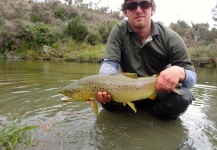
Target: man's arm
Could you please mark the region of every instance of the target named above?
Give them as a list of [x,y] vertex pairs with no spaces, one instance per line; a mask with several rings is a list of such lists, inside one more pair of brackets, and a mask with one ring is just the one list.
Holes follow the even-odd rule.
[[100,74],[117,74],[118,73],[119,63],[116,62],[116,61],[108,59],[104,59],[100,68],[99,73]]
[[196,84],[196,73],[190,70],[185,70],[184,68],[177,66],[172,66],[160,72],[156,86],[156,90],[159,91],[166,91],[170,92],[174,90],[175,86],[179,83],[177,82],[181,82],[183,87],[191,88],[192,87]]
[[185,70],[185,75],[186,73],[185,78],[182,82],[182,85],[185,87],[190,88],[194,86],[196,84],[197,80],[197,76],[195,72],[191,70]]
[[[99,72],[99,74],[117,74],[118,72],[119,65],[116,61],[108,59],[104,59],[101,65]],[[111,95],[108,95],[107,92],[102,92],[104,91],[100,92],[97,94],[97,98],[98,102],[103,103],[110,102],[112,99]]]
[[[100,74],[117,74],[118,72],[119,65],[116,61],[108,59],[105,59],[102,63],[99,73]],[[190,70],[188,70],[184,69],[185,73],[185,77],[183,81],[182,80],[182,85],[185,87],[189,88],[193,87],[196,83],[197,79],[196,73],[194,71]]]

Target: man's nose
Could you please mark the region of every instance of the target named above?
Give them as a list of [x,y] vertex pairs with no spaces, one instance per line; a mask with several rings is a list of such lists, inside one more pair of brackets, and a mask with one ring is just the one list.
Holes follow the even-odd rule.
[[141,12],[142,10],[142,8],[138,5],[136,9],[136,11],[137,11]]

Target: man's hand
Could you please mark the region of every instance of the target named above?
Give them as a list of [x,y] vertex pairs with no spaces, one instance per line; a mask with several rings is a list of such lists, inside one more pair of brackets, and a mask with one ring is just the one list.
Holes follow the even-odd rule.
[[156,86],[156,90],[159,91],[166,91],[170,92],[174,90],[175,86],[177,85],[179,81],[183,81],[185,78],[185,73],[184,69],[178,66],[171,66],[171,67],[164,70],[159,74]]
[[[108,92],[99,92],[97,95],[97,101],[104,104],[107,102],[110,102],[112,100],[112,96],[108,94],[106,93]],[[85,102],[88,104],[90,104],[90,101],[88,100]]]
[[97,98],[98,102],[103,103],[110,102],[112,100],[112,96],[108,94],[106,93],[108,92],[100,92],[97,94]]

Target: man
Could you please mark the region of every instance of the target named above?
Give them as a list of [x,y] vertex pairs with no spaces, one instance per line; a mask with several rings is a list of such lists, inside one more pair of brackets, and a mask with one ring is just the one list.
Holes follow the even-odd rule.
[[[155,13],[156,5],[154,0],[124,0],[122,6],[122,10],[128,19],[113,27],[108,39],[104,57],[100,70],[100,74],[117,74],[119,66],[120,65],[122,72],[127,72],[136,73],[140,76],[150,76],[154,74],[159,74],[156,86],[157,94],[156,100],[150,102],[149,106],[154,114],[161,118],[170,119],[174,119],[184,113],[193,100],[193,96],[188,89],[194,86],[196,82],[196,76],[195,69],[191,61],[186,47],[183,41],[179,35],[170,29],[159,23],[154,22],[151,18],[154,13]],[[120,103],[118,103],[112,100],[112,96],[103,91],[98,93],[97,99],[107,111],[125,110],[127,107]],[[181,96],[172,92],[178,83],[182,83],[185,94]],[[135,105],[145,105],[151,101],[147,99],[135,102]]]

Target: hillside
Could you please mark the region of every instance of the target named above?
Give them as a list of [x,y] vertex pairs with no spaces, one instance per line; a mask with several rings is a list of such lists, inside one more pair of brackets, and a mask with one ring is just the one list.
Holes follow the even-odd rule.
[[[121,12],[112,12],[106,7],[97,7],[96,3],[93,10],[93,4],[85,4],[80,1],[77,2],[79,3],[67,5],[55,0],[48,0],[45,2],[33,2],[33,0],[0,0],[0,54],[9,58],[47,59],[62,58],[63,60],[78,61],[100,61],[103,54],[104,48],[110,31],[112,27],[123,19]],[[180,20],[175,23],[171,23],[169,27],[178,33],[184,40],[188,48],[193,61],[199,65],[214,64],[216,67],[217,57],[217,28],[210,29],[209,24],[205,23],[188,25],[185,21]]]
[[113,25],[120,21],[122,19],[119,12],[112,12],[108,13],[108,8],[90,9],[87,4],[70,5],[70,6],[56,1],[46,2],[35,2],[23,0],[19,1],[11,0],[4,0],[0,2],[0,52],[1,54],[13,57],[15,55],[18,57],[38,57],[38,53],[42,51],[44,46],[50,46],[53,50],[57,50],[59,54],[56,52],[51,53],[54,55],[58,55],[62,57],[63,53],[68,54],[70,50],[83,49],[87,48],[96,49],[94,47],[98,46],[103,49],[102,47],[106,42],[109,33]]

